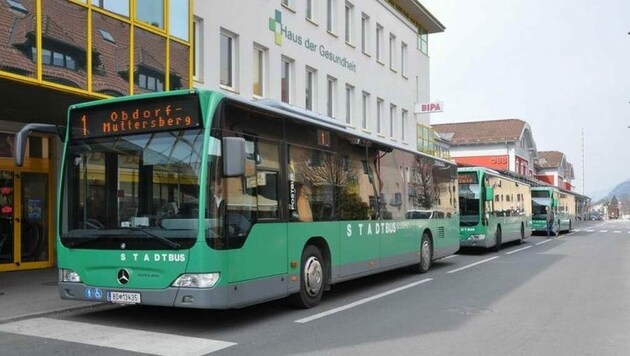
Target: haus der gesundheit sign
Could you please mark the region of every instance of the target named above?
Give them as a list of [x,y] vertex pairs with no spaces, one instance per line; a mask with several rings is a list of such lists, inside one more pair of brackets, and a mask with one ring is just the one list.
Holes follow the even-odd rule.
[[277,45],[282,46],[285,39],[290,42],[300,46],[312,53],[316,53],[333,63],[345,68],[355,73],[357,72],[357,64],[344,56],[340,55],[320,44],[319,45],[313,40],[289,29],[288,26],[282,24],[282,12],[276,9],[275,16],[269,18],[269,30],[274,33],[274,41]]

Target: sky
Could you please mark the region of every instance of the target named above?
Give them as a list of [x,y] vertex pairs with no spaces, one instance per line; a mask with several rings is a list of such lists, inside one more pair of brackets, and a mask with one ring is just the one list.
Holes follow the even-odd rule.
[[630,0],[419,0],[446,28],[445,32],[429,35],[431,101],[443,101],[444,112],[431,115],[431,124],[514,118],[529,122],[538,151],[561,151],[575,168],[574,190],[598,199],[609,192],[618,184],[630,178],[630,57]]

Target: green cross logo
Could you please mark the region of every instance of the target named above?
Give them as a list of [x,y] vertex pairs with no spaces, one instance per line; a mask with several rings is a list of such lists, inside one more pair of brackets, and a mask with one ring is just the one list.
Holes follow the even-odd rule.
[[281,46],[283,41],[282,34],[281,29],[282,31],[282,15],[280,11],[279,10],[275,10],[275,17],[273,18],[269,17],[269,30],[273,32],[274,32],[274,40],[277,45]]

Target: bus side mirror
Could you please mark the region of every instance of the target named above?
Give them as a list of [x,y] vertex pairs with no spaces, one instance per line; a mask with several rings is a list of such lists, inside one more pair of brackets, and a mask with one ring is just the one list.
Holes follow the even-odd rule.
[[224,137],[222,142],[223,168],[224,176],[231,177],[243,176],[245,172],[245,162],[246,156],[245,139],[240,137]]
[[493,201],[494,198],[493,187],[485,187],[485,201]]
[[26,148],[26,144],[28,137],[32,132],[36,132],[52,134],[58,135],[62,140],[64,139],[65,129],[67,129],[63,126],[54,125],[50,124],[41,124],[31,123],[24,126],[20,131],[16,133],[15,137],[14,160],[16,166],[20,167],[23,165]]

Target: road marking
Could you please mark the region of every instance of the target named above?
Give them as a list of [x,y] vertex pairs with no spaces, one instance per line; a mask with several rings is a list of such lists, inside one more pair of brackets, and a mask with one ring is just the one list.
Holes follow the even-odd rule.
[[618,231],[613,231],[613,233],[621,233],[621,231],[617,230]]
[[483,260],[464,266],[447,272],[448,274],[453,273],[461,271],[480,264],[499,258],[499,256],[494,256],[496,257],[493,257]]
[[605,233],[609,231],[607,230],[600,230],[599,232]]
[[428,278],[406,285],[363,299],[357,301],[346,305],[331,309],[327,311],[320,313],[301,319],[295,320],[295,323],[305,323],[325,317],[364,304],[384,297],[416,286],[433,280],[432,278]]
[[[451,255],[441,258],[441,260],[444,260],[456,257],[459,255]],[[630,234],[630,231],[629,232]]]
[[528,249],[534,246],[528,246],[518,249],[508,252],[504,253],[507,255],[508,255],[521,251]]
[[0,331],[10,333],[91,345],[147,354],[162,355],[202,355],[230,347],[237,344],[230,342],[193,337],[182,336],[143,330],[131,329],[70,321],[45,318],[34,318],[0,325]]
[[588,229],[584,231],[588,232],[595,232],[595,230],[591,229]]
[[546,239],[548,240],[539,241],[541,242],[536,243],[536,245],[539,245],[553,241],[550,239]]

